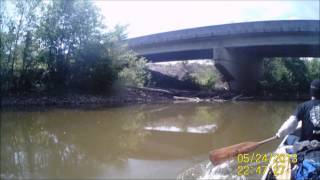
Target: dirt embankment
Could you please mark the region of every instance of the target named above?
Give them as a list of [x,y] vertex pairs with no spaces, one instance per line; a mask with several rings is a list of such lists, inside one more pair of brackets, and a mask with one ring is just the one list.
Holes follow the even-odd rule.
[[195,91],[171,90],[148,88],[127,87],[110,96],[105,95],[71,94],[56,96],[41,94],[32,94],[21,96],[12,96],[2,97],[1,102],[1,107],[27,107],[56,106],[72,107],[83,106],[114,106],[123,105],[145,103],[143,104],[152,103],[191,102],[214,102],[258,100],[306,100],[310,97],[307,94],[299,95],[287,93],[288,94],[264,94],[253,96],[247,96],[240,94],[236,94],[226,90],[206,91]]
[[110,96],[104,95],[73,94],[69,94],[57,96],[42,94],[30,94],[22,96],[10,96],[2,97],[1,102],[2,107],[16,107],[39,106],[71,106],[94,105],[103,105],[110,106],[131,104],[146,103],[162,103],[178,101],[196,102],[203,101],[222,101],[230,99],[236,95],[227,91],[213,91],[211,92],[195,91],[169,90],[148,88],[127,87]]

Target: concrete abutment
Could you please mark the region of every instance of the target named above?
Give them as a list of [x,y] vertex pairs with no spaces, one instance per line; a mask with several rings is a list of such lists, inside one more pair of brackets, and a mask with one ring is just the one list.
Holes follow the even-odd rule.
[[215,60],[217,69],[223,74],[224,78],[230,84],[230,90],[237,93],[248,94],[252,94],[256,92],[257,88],[258,82],[262,75],[262,58],[252,54],[245,54],[241,52],[232,49],[222,48],[213,48],[214,53],[213,59]]

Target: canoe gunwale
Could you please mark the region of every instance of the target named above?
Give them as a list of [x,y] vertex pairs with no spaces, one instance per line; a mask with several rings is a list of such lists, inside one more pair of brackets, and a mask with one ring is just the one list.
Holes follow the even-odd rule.
[[[280,144],[278,146],[276,150],[274,151],[276,151],[280,148],[286,145],[290,145],[288,144],[287,143],[288,137],[291,136],[295,136],[300,137],[301,130],[301,126],[298,126],[296,130],[292,133],[284,137]],[[267,177],[271,168],[270,169],[271,164],[270,163],[271,163],[270,161],[268,165],[267,168],[268,170],[265,172],[261,178],[261,180],[267,180]]]

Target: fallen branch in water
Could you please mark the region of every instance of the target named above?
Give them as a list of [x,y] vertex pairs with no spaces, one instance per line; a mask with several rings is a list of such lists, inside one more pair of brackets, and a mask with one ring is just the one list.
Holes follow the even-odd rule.
[[213,99],[215,98],[211,99],[212,102],[223,103],[223,102],[227,102],[229,100],[219,99]]
[[197,97],[193,98],[189,97],[185,97],[173,96],[174,100],[183,101],[194,102],[198,102],[203,101],[201,99]]
[[239,99],[242,95],[241,93],[240,95],[238,95],[232,98],[232,101],[235,101]]
[[154,88],[141,87],[127,86],[127,88],[137,89],[140,90],[147,91],[156,92],[168,94],[172,95],[174,93],[172,92],[167,90]]

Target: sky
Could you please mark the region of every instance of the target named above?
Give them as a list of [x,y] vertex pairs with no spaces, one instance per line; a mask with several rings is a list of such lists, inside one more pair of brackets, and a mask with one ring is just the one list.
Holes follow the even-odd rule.
[[118,24],[123,25],[128,25],[127,32],[129,38],[169,31],[197,27],[231,23],[257,21],[270,20],[287,20],[310,19],[320,19],[319,0],[267,0],[263,1],[259,0],[249,0],[245,1],[239,0],[228,0],[222,1],[218,0],[194,1],[190,0],[184,1],[183,0],[175,1],[164,0],[160,1],[155,0],[141,1],[131,0],[127,1],[123,0],[98,0],[94,3],[100,8],[102,13],[105,17],[105,22],[108,27],[111,28]]

